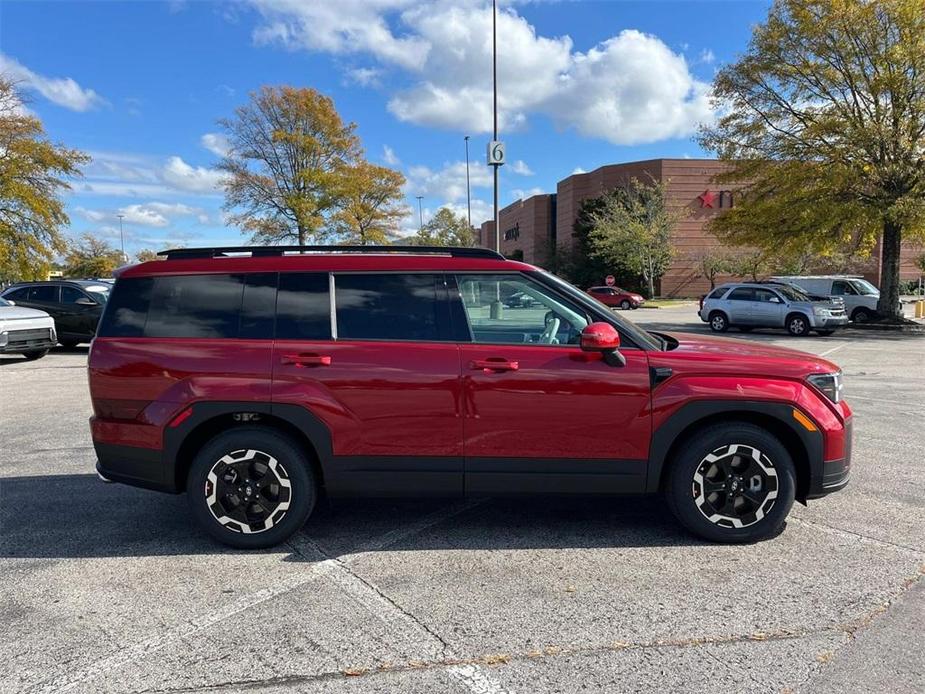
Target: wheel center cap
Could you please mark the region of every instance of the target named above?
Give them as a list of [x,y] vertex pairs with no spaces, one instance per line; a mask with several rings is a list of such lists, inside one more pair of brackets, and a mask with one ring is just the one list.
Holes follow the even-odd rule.
[[738,478],[733,478],[730,483],[730,491],[733,493],[737,493],[740,487],[740,482]]

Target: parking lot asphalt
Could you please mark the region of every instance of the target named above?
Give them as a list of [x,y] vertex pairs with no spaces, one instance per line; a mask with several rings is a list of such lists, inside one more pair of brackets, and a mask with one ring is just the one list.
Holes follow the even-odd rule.
[[[784,531],[773,540],[745,547],[701,543],[680,530],[659,498],[590,500],[351,501],[320,509],[289,545],[261,552],[232,551],[200,534],[182,498],[98,482],[86,419],[91,411],[86,382],[86,348],[57,350],[36,363],[0,356],[0,624],[1,692],[173,692],[177,691],[354,692],[807,692],[925,692],[925,592],[921,578],[925,569],[925,337],[849,330],[829,337],[791,338],[781,332],[730,333],[728,337],[790,346],[825,356],[841,365],[856,418],[853,477],[845,491],[794,509]],[[622,314],[652,329],[708,333],[690,306]]]

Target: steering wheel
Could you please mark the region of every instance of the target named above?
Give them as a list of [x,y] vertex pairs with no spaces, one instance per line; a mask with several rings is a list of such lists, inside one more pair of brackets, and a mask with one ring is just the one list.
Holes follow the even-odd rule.
[[558,344],[557,333],[558,333],[561,322],[560,318],[554,313],[550,311],[547,313],[545,318],[546,326],[543,332],[537,341],[542,344]]

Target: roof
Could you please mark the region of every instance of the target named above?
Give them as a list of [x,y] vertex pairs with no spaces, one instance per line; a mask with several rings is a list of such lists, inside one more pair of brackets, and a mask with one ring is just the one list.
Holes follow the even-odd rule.
[[432,272],[453,271],[526,271],[536,269],[529,265],[509,260],[489,249],[469,248],[443,248],[388,246],[380,247],[354,247],[336,246],[286,247],[237,247],[194,249],[179,249],[161,252],[167,259],[150,261],[125,268],[119,273],[119,277],[130,277],[171,274],[199,274],[236,272],[361,271],[428,271]]

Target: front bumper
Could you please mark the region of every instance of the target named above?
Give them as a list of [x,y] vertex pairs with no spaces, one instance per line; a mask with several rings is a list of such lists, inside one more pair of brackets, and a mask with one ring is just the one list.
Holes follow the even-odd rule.
[[41,327],[43,328],[22,329],[5,331],[5,340],[0,341],[0,353],[19,353],[50,349],[56,345],[57,337],[53,327]]
[[818,498],[843,489],[849,482],[851,466],[853,430],[852,419],[849,417],[844,424],[844,457],[839,459],[823,461],[820,474],[813,474],[811,481],[811,486],[807,498],[811,499]]
[[848,325],[849,320],[847,316],[818,316],[814,315],[813,318],[814,328],[833,329],[844,327]]

